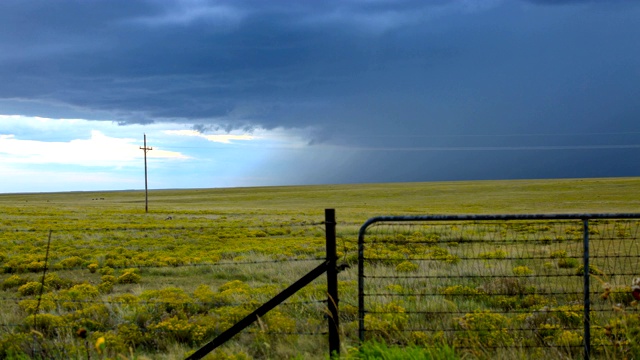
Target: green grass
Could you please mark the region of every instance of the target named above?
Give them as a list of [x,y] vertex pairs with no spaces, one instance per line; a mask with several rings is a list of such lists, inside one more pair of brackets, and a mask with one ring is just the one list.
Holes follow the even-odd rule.
[[[7,324],[0,333],[0,355],[38,352],[54,358],[87,358],[85,342],[73,334],[81,327],[87,330],[91,358],[100,358],[93,345],[100,336],[106,338],[106,357],[129,356],[131,349],[138,358],[180,359],[185,355],[313,268],[324,255],[324,208],[335,208],[340,257],[353,262],[357,230],[367,219],[379,215],[638,212],[640,208],[640,178],[615,178],[607,179],[573,179],[306,186],[220,189],[156,190],[149,192],[149,213],[144,213],[144,191],[17,194],[0,194],[0,270],[1,298],[0,324]],[[295,304],[282,307],[227,344],[210,358],[266,357],[271,358],[325,358],[328,345],[322,335],[277,335],[283,333],[326,331],[323,278],[318,280],[291,299]],[[355,315],[356,272],[353,267],[340,274],[340,286],[343,344],[345,351],[356,344],[357,326]],[[48,231],[53,230],[47,286],[39,312],[50,325],[41,324],[34,341],[29,314],[37,297],[23,284],[41,281]],[[427,267],[423,264],[391,261],[380,266],[380,273],[446,272],[446,266]],[[523,276],[546,271],[543,264],[517,261],[500,263],[491,270],[510,274],[518,267]],[[473,248],[484,257],[472,265],[484,269],[487,263],[502,261],[498,248]],[[428,309],[450,311],[453,305],[443,295],[437,301],[423,305]],[[439,289],[461,285],[473,290],[478,285],[450,279],[439,285]],[[436,250],[425,248],[430,257],[444,256],[444,251],[457,252],[452,248]],[[380,254],[396,256],[406,250],[379,248]],[[471,309],[479,305],[471,301],[454,303],[457,308]],[[544,254],[561,253],[561,246],[546,246]],[[378,344],[370,350],[371,355],[385,346]],[[552,267],[565,256],[554,255]],[[473,228],[473,237],[486,230]],[[397,350],[382,349],[393,357]],[[558,271],[576,272],[575,266]],[[463,275],[469,265],[457,269]],[[379,285],[385,290],[394,283]],[[381,299],[382,305],[389,304],[389,299]],[[130,268],[141,278],[137,281]],[[410,310],[415,304],[404,304]]]
[[[379,214],[404,214],[497,213],[583,212],[625,212],[634,211],[640,207],[640,178],[609,178],[605,179],[580,179],[450,182],[307,186],[175,190],[151,190],[149,196],[151,213],[196,212],[200,210],[208,213],[227,214],[242,216],[262,214],[271,217],[284,213],[318,217],[324,208],[335,208],[343,220],[363,222],[367,218]],[[103,210],[139,211],[144,209],[144,193],[139,191],[121,192],[91,192],[24,194],[0,194],[0,205],[29,209],[40,209],[55,208],[59,210],[93,212]]]
[[453,360],[461,358],[455,354],[454,350],[446,346],[436,346],[428,348],[413,346],[391,346],[384,343],[373,341],[366,341],[360,348],[356,348],[347,354],[342,358],[357,360],[374,360],[378,359],[383,360]]

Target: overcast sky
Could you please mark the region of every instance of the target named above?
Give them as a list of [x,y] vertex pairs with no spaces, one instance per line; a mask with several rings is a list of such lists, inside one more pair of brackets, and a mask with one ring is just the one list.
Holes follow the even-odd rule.
[[262,0],[102,0],[1,0],[0,13],[0,193],[144,188],[142,138],[148,134],[149,188],[175,188],[451,180],[640,176],[640,0],[415,0],[266,1]]

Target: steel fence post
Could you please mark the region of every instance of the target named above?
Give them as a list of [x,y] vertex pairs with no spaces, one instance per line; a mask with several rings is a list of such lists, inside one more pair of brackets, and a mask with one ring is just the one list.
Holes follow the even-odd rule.
[[583,263],[584,275],[583,279],[584,283],[584,352],[584,359],[589,360],[590,358],[591,343],[590,328],[590,276],[589,253],[589,227],[588,218],[583,218]]
[[338,307],[338,293],[336,239],[336,230],[335,209],[325,209],[326,243],[327,277],[328,307],[329,312],[328,321],[329,346],[330,350],[329,356],[340,354],[339,320]]
[[364,342],[364,334],[365,330],[364,315],[365,311],[364,306],[364,234],[368,225],[366,222],[360,229],[358,239],[358,314],[359,340],[361,344]]

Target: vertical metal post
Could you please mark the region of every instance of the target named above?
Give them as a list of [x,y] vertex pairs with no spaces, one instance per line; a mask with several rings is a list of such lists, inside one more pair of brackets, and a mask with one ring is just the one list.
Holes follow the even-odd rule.
[[339,355],[340,351],[339,322],[338,307],[339,298],[338,300],[337,262],[336,245],[336,230],[335,209],[325,209],[326,243],[327,272],[328,304],[329,315],[328,320],[328,325],[330,356]]
[[365,327],[364,321],[365,311],[364,306],[364,235],[368,224],[364,224],[359,230],[358,243],[358,316],[359,338],[360,343],[364,343],[364,331],[365,333],[364,325]]
[[589,247],[589,228],[588,219],[583,219],[583,251],[584,287],[583,285],[584,293],[584,359],[589,360],[590,358],[591,341],[590,332],[590,282]]

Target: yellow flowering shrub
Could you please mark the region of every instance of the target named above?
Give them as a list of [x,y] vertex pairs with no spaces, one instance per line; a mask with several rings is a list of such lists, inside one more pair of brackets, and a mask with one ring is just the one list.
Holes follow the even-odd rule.
[[533,270],[526,266],[517,266],[512,269],[513,274],[516,275],[520,276],[531,275],[534,273]]
[[85,260],[78,256],[71,256],[73,257],[66,258],[62,260],[56,264],[54,266],[55,269],[69,269],[78,268],[84,265],[86,262]]
[[91,334],[91,340],[95,345],[96,352],[104,355],[107,359],[111,359],[122,358],[118,355],[129,354],[129,348],[126,343],[125,339],[121,338],[115,331],[111,331],[103,332],[96,331]]
[[371,313],[365,315],[365,327],[376,333],[384,338],[392,338],[400,334],[407,324],[408,320],[405,308],[399,303],[395,302],[391,302],[386,304],[378,304],[374,305]]
[[459,295],[466,295],[470,296],[474,298],[481,299],[487,295],[483,289],[477,289],[466,286],[460,285],[455,285],[440,289],[440,293],[450,299],[455,299]]
[[451,264],[455,264],[459,262],[460,262],[460,258],[458,256],[450,254],[448,250],[442,248],[434,247],[427,253],[427,257],[431,258],[431,259],[444,261],[446,263]]
[[44,313],[45,314],[29,315],[24,318],[24,325],[30,327],[34,326],[34,316],[36,317],[35,322],[35,329],[40,332],[46,336],[53,336],[59,334],[65,324],[64,318],[60,316],[52,314]]
[[89,304],[65,315],[65,319],[76,326],[85,328],[93,331],[102,330],[102,331],[111,329],[114,325],[113,313],[109,311],[109,310],[105,304],[97,304],[89,303]]
[[75,284],[72,280],[60,277],[57,273],[48,273],[45,277],[45,286],[49,288],[58,290],[62,289],[66,289],[71,287]]
[[38,306],[38,300],[21,300],[18,304],[21,310],[28,314],[34,314],[37,308],[39,311],[46,312],[56,309],[56,304],[52,299],[43,297],[40,302],[39,309]]
[[437,331],[432,333],[428,333],[419,331],[412,331],[409,335],[409,343],[412,344],[423,347],[439,346],[446,344],[446,340],[445,335],[443,331]]
[[266,314],[263,320],[269,330],[269,331],[279,333],[290,333],[295,331],[296,327],[296,322],[292,317],[288,316],[277,310],[273,310]]
[[117,278],[116,283],[121,284],[135,284],[140,283],[141,279],[141,276],[137,273],[136,269],[125,269],[122,274]]
[[192,323],[185,319],[181,319],[176,316],[164,320],[156,324],[149,325],[149,330],[155,332],[164,337],[168,336],[172,337],[175,341],[188,344],[201,342],[207,332],[206,328],[198,324]]
[[454,319],[458,328],[463,331],[455,332],[454,346],[467,347],[476,347],[481,346],[492,347],[513,345],[514,341],[513,335],[508,329],[509,322],[507,318],[500,314],[487,311],[478,311],[471,313],[466,313],[463,317]]
[[583,340],[583,336],[579,334],[579,333],[575,331],[563,330],[555,337],[555,343],[560,346],[571,347],[578,347],[582,345]]
[[97,271],[102,275],[113,275],[114,271],[114,269],[108,266],[106,266],[101,268]]
[[136,347],[144,344],[150,341],[149,335],[142,332],[142,330],[134,324],[126,323],[124,324],[120,324],[117,328],[117,334],[119,338],[123,340],[124,344],[131,347]]
[[5,290],[18,287],[27,283],[29,280],[18,275],[12,275],[4,280],[2,283],[2,289]]
[[508,253],[504,250],[499,249],[491,252],[485,252],[478,254],[478,257],[482,259],[503,259],[507,257]]
[[414,272],[418,270],[418,265],[409,261],[405,261],[403,262],[398,264],[395,268],[397,272],[403,272],[405,273],[410,272]]
[[161,312],[157,315],[164,313],[171,314],[194,314],[198,312],[199,307],[189,295],[183,290],[179,288],[163,288],[165,289],[147,291],[143,292],[139,298],[151,303],[146,306],[153,306],[154,310]]
[[[18,292],[23,296],[35,295],[40,293],[40,292],[43,287],[41,282],[40,282],[31,281],[26,283],[18,288]],[[43,290],[43,291],[47,291],[47,287],[45,286]]]

